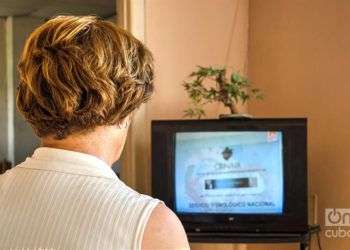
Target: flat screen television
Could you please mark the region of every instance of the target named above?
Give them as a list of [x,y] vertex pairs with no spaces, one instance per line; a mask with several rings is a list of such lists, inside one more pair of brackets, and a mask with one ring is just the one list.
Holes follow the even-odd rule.
[[308,226],[307,169],[307,120],[303,118],[269,119],[231,119],[209,120],[164,120],[152,121],[152,191],[154,196],[164,201],[178,216],[182,222],[187,232],[230,232],[241,233],[258,232],[262,233],[305,232]]

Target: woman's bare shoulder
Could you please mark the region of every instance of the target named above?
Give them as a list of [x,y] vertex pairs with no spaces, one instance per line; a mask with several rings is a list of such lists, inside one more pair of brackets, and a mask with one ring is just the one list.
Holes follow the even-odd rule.
[[162,203],[159,203],[152,212],[144,233],[142,244],[142,250],[151,249],[165,249],[169,250],[186,249],[190,249],[184,229],[180,221],[173,211],[172,211]]

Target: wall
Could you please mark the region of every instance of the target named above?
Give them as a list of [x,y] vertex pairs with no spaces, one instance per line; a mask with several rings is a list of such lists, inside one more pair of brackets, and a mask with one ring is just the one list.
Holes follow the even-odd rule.
[[[187,108],[189,100],[182,85],[192,71],[196,69],[196,65],[230,66],[230,68],[244,72],[247,61],[248,9],[248,0],[213,0],[194,1],[180,0],[176,1],[166,0],[152,0],[146,2],[146,41],[155,56],[156,72],[156,93],[149,106],[149,117],[159,119],[169,119],[182,118],[183,110]],[[213,105],[206,110],[210,117],[217,117],[218,113],[225,109],[218,110],[218,106]],[[234,35],[230,45],[230,36],[233,29]],[[227,49],[231,50],[227,58]],[[232,24],[236,25],[232,30]]]
[[18,83],[18,75],[16,66],[18,62],[24,43],[26,37],[34,28],[42,22],[40,19],[27,17],[9,17],[0,19],[0,98],[0,159],[5,158],[12,161],[15,164],[22,162],[26,157],[32,153],[39,143],[39,141],[28,124],[23,119],[17,111],[15,105],[16,88]]
[[[227,64],[236,69],[244,72],[247,61],[248,15],[249,0],[199,0],[195,1],[179,0],[146,0],[146,29],[145,40],[154,55],[156,68],[156,88],[154,97],[147,107],[147,122],[153,119],[183,119],[183,111],[188,105],[188,98],[182,86],[183,82],[191,72],[195,69],[196,65],[205,65],[223,66]],[[138,168],[139,190],[149,192],[151,178],[149,168]],[[192,249],[244,249],[231,244],[221,245],[209,244],[191,244]],[[227,112],[222,106],[212,105],[206,109],[208,116],[217,118],[220,113]],[[230,42],[230,35],[233,30],[234,34]],[[233,23],[237,24],[232,28]]]
[[[34,133],[30,126],[23,118],[19,113],[14,106],[14,137],[15,159],[15,165],[23,161],[32,154],[34,150],[40,144],[38,137]],[[13,59],[14,63],[13,72],[14,96],[16,96],[17,86],[19,80],[16,66],[20,57],[25,41],[30,32],[44,21],[38,18],[28,17],[13,17],[13,32],[12,30],[13,38]]]
[[[348,103],[350,88],[350,76],[348,72],[350,65],[350,20],[350,1],[344,0],[331,1],[323,0],[299,0],[291,1],[269,0],[252,0],[250,6],[249,75],[253,81],[267,93],[264,102],[249,104],[249,111],[255,115],[267,117],[309,117],[309,159],[310,193],[316,193],[319,197],[319,222],[324,224],[324,208],[350,208],[349,173],[350,160],[349,155],[350,129],[350,107]],[[330,250],[346,250],[350,248],[350,239],[329,239],[322,237],[323,249]],[[255,249],[283,250],[288,248],[267,246]]]
[[6,60],[5,53],[6,55],[5,49],[6,51],[5,30],[5,18],[0,18],[0,162],[3,158],[7,158],[7,139],[8,135],[7,130],[7,104],[6,106],[7,100],[7,95],[6,72]]

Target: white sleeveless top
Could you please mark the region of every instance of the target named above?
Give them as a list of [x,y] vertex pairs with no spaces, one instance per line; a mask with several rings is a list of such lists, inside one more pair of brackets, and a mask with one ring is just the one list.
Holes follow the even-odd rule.
[[48,249],[78,250],[83,249],[99,250],[118,249],[140,249],[145,228],[151,213],[159,201],[148,196],[140,194],[128,187],[120,180],[106,163],[94,156],[71,151],[43,147],[37,149],[32,156],[24,162],[0,176],[0,249]]

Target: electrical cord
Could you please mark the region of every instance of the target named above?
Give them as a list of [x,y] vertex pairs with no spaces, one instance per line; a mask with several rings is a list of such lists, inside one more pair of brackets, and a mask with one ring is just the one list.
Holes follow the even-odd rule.
[[322,250],[321,242],[320,237],[320,232],[319,230],[316,234],[318,245],[318,249],[321,250]]
[[310,248],[311,246],[311,242],[313,234],[316,234],[316,238],[317,242],[318,250],[322,250],[321,240],[320,235],[321,229],[320,225],[313,225],[309,226],[310,242]]

